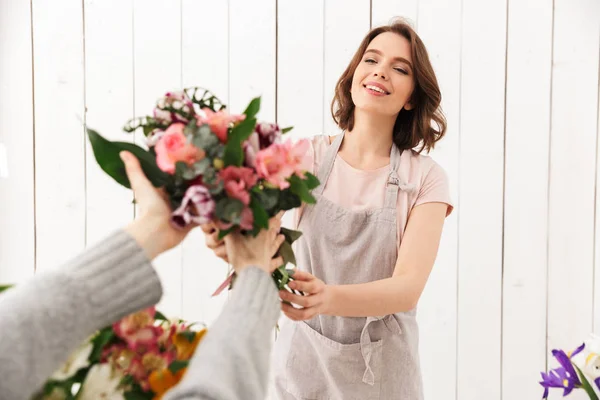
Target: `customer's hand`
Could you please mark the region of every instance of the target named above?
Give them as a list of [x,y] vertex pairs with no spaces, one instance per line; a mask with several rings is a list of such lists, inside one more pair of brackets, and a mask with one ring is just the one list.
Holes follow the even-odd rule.
[[194,226],[190,226],[185,229],[179,229],[173,226],[170,221],[172,212],[165,192],[154,187],[144,174],[137,158],[125,150],[120,155],[125,165],[126,173],[129,179],[139,210],[138,217],[124,229],[143,247],[149,259],[153,259],[159,254],[176,246],[182,241]]
[[255,237],[249,236],[245,236],[239,233],[231,233],[224,238],[224,243],[229,261],[237,273],[249,266],[255,266],[260,268],[270,274],[274,269],[283,264],[282,257],[273,258],[275,254],[285,239],[284,235],[279,234],[281,226],[281,220],[280,216],[275,216],[269,222],[269,229],[263,230]]

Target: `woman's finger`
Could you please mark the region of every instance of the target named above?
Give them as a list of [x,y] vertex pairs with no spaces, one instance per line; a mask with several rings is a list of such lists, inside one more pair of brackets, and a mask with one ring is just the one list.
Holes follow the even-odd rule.
[[210,234],[214,232],[215,229],[212,223],[208,222],[210,223],[202,224],[201,227],[202,231],[206,234]]
[[218,234],[219,233],[215,232],[214,233],[207,235],[206,236],[206,246],[214,250],[215,248],[224,244],[224,242],[221,238],[221,240],[218,239]]
[[287,284],[292,289],[296,290],[301,291],[308,294],[315,294],[320,292],[320,285],[318,281],[314,280],[308,281],[304,281],[296,280],[296,272],[293,276],[294,281]]
[[310,281],[316,279],[313,275],[305,271],[295,269],[293,274],[292,276],[296,281],[300,280],[301,281]]
[[311,319],[315,314],[314,308],[297,309],[285,303],[282,303],[282,311],[291,319],[297,321],[301,321]]
[[293,294],[285,290],[280,290],[279,294],[281,299],[288,302],[292,303],[305,308],[315,307],[319,304],[320,300],[319,296],[301,296]]
[[214,251],[215,255],[227,261],[227,253],[225,245],[221,245],[214,249]]
[[276,257],[278,258],[273,258],[270,263],[271,271],[272,271],[280,267],[284,264],[283,258],[281,257]]

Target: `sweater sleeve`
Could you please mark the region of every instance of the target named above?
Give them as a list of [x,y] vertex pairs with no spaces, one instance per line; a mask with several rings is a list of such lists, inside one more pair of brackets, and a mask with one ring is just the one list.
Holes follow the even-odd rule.
[[8,400],[29,398],[68,357],[84,341],[98,330],[129,314],[157,303],[163,294],[158,276],[143,251],[131,236],[123,231],[118,231],[96,245],[88,249],[62,267],[38,274],[29,280],[0,294],[0,387],[1,398]]
[[244,269],[237,278],[232,297],[219,317],[214,323],[200,344],[180,384],[167,393],[164,400],[186,400],[213,399],[217,400],[262,399],[266,398],[267,392],[270,355],[273,342],[273,331],[280,313],[280,304],[277,290],[271,277],[263,271],[255,267]]

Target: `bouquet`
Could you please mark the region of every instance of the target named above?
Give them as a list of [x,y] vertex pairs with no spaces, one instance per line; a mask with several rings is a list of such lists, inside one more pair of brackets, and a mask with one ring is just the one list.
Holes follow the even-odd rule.
[[190,359],[207,329],[193,330],[191,326],[180,320],[169,321],[153,307],[125,317],[112,325],[101,330],[76,350],[62,367],[53,374],[38,394],[34,396],[34,400],[73,399],[87,400],[106,399],[115,400],[119,399],[158,400],[182,379]]
[[552,354],[559,363],[560,367],[541,373],[542,379],[540,383],[544,388],[543,399],[547,399],[551,388],[558,388],[563,389],[563,396],[568,396],[574,389],[581,389],[593,400],[599,400],[600,384],[600,337],[591,334],[591,337],[575,350],[568,352],[556,349],[552,351]]
[[[124,128],[125,132],[143,131],[148,149],[129,143],[108,141],[92,129],[87,131],[96,159],[102,169],[122,185],[129,187],[123,164],[119,157],[119,151],[128,150],[138,158],[145,173],[154,186],[163,187],[168,195],[173,210],[172,223],[182,228],[192,224],[216,223],[221,238],[234,231],[256,236],[262,229],[267,229],[269,219],[280,212],[299,207],[304,203],[315,203],[310,191],[319,185],[318,179],[303,169],[303,160],[309,144],[305,139],[293,144],[290,140],[284,142],[282,136],[292,128],[282,129],[276,124],[256,121],[260,106],[260,98],[253,99],[241,115],[229,114],[220,100],[208,90],[195,87],[168,93],[158,101],[152,115],[130,120]],[[285,263],[273,272],[273,278],[279,289],[286,289],[291,277],[285,265],[296,262],[291,245],[302,233],[282,228],[286,240],[278,250]],[[218,292],[227,286],[231,287],[235,274],[231,273]]]

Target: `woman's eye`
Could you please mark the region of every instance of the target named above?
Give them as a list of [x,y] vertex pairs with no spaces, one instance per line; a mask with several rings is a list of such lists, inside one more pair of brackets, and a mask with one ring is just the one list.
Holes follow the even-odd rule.
[[373,64],[377,62],[373,59],[366,59],[365,62],[367,63],[371,63]]
[[408,75],[408,72],[405,70],[401,68],[395,68],[396,71],[405,75]]

